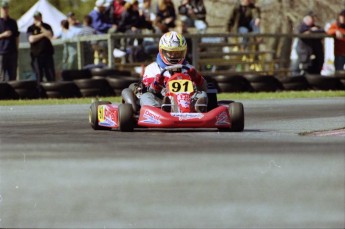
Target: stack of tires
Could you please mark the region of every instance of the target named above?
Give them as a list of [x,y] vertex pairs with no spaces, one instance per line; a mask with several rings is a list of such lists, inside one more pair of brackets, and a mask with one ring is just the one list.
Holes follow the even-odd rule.
[[248,80],[243,77],[244,76],[238,75],[229,75],[227,76],[223,75],[219,75],[217,76],[209,77],[205,77],[208,83],[212,83],[215,84],[219,92],[241,92],[252,91],[252,88]]
[[42,82],[41,85],[43,89],[43,92],[42,97],[47,98],[76,98],[81,97],[80,91],[79,89],[73,81],[62,81],[58,82]]
[[271,92],[280,91],[284,89],[282,85],[278,79],[273,76],[269,75],[251,75],[247,74],[249,75],[244,75],[244,79],[245,77],[250,83],[251,87],[252,87],[254,92]]
[[22,81],[9,81],[8,83],[9,85],[12,89],[14,89],[9,91],[10,94],[9,95],[14,99],[36,99],[40,97],[40,89],[37,84],[37,81],[35,80],[24,80]]
[[345,90],[345,74],[340,74],[332,76],[310,75],[303,76],[303,75],[296,76],[278,77],[267,75],[245,74],[247,75],[221,75],[209,77],[205,77],[208,82],[215,84],[219,92],[272,92],[286,90],[290,91],[313,90]]
[[312,90],[344,90],[345,88],[343,84],[342,85],[341,77],[339,76],[325,76],[308,74],[305,76]]

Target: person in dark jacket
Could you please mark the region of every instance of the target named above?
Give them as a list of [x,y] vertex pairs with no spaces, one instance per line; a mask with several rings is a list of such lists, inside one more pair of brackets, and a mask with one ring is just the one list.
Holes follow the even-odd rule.
[[92,19],[92,27],[99,33],[104,34],[109,32],[113,32],[116,28],[116,25],[111,23],[108,19],[109,19],[106,14],[106,9],[108,6],[107,1],[105,0],[98,0],[95,2],[95,6],[94,8],[89,14],[89,15]]
[[[304,72],[311,74],[320,74],[323,66],[324,60],[324,48],[322,43],[323,39],[321,38],[299,38],[297,45],[297,52],[299,64],[299,68]],[[302,23],[298,27],[298,34],[325,34],[325,31],[319,26],[315,24],[315,16],[312,12],[308,12],[304,17]]]
[[28,39],[31,47],[31,57],[32,61],[31,63],[33,70],[36,75],[36,80],[37,78],[38,86],[43,80],[43,76],[45,76],[47,81],[55,81],[55,68],[53,56],[54,54],[54,48],[50,40],[53,38],[53,33],[52,29],[50,25],[42,21],[42,14],[37,11],[34,14],[34,22],[27,30]]
[[19,34],[18,27],[16,21],[9,16],[9,6],[8,2],[2,2],[1,6],[0,29],[0,81],[6,81],[6,76],[8,76],[8,80],[13,81],[11,80],[16,80],[18,53]]
[[205,33],[207,28],[206,15],[206,8],[203,0],[182,0],[181,4],[178,8],[179,14],[181,15],[181,19],[186,26],[189,27],[195,27],[199,33]]
[[158,0],[157,10],[155,24],[159,29],[161,33],[165,33],[169,31],[170,29],[175,27],[177,25],[175,24],[176,18],[176,13],[174,3],[173,4],[172,0]]
[[[260,16],[261,12],[259,7],[255,6],[256,5],[250,1],[252,0],[241,0],[240,4],[236,5],[233,9],[233,10],[228,22],[227,29],[228,32],[233,32],[241,34],[246,34],[250,32],[256,33],[260,33],[260,25],[261,21]],[[247,48],[248,38],[243,38],[242,41],[244,48]]]

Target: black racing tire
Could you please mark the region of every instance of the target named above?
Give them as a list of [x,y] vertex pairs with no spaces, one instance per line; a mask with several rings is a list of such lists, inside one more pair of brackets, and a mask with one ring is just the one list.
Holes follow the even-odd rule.
[[[223,93],[226,92],[247,92],[249,87],[244,86],[240,83],[242,82],[229,82],[227,83],[219,82],[218,85],[219,92]],[[248,84],[250,85],[249,82]]]
[[18,97],[15,95],[15,91],[14,90],[8,83],[4,82],[0,82],[0,100],[15,99]]
[[131,104],[132,108],[134,113],[139,113],[140,109],[140,108],[137,103],[138,98],[136,96],[130,88],[126,88],[121,91],[122,100],[127,104]]
[[124,76],[120,76],[115,78],[113,77],[107,77],[107,80],[111,88],[116,89],[123,89],[128,87],[133,83],[138,83],[140,79],[138,77],[134,77],[130,76],[128,77]]
[[89,122],[91,126],[94,130],[111,130],[111,128],[107,127],[99,126],[98,123],[98,106],[100,105],[111,104],[111,102],[107,101],[98,101],[93,103],[92,103],[90,107],[89,114]]
[[218,103],[218,105],[228,105],[234,102],[233,100],[219,100]]
[[36,99],[40,97],[39,92],[37,88],[37,87],[33,88],[18,88],[14,89],[17,96],[17,98],[22,99]]
[[61,74],[62,79],[65,81],[71,81],[79,79],[87,79],[92,77],[91,71],[89,69],[85,69],[77,70],[72,69],[70,70],[63,70]]
[[274,92],[279,90],[281,89],[277,87],[274,83],[262,82],[252,82],[251,85],[255,92]]
[[17,81],[8,81],[8,83],[12,88],[16,89],[18,88],[22,89],[26,89],[37,88],[37,81],[35,80],[19,80]]
[[338,77],[329,76],[313,75],[311,75],[307,74],[306,77],[306,78],[312,89],[319,90],[342,90],[345,88]]
[[269,75],[244,75],[244,76],[250,83],[253,90],[257,92],[266,91],[270,92],[282,90],[284,89],[283,86],[279,80],[273,76]]
[[134,128],[134,122],[132,105],[130,104],[120,104],[118,107],[118,118],[119,130],[123,132],[132,132]]
[[101,89],[99,88],[89,88],[85,89],[80,89],[80,94],[81,92],[82,97],[90,97],[103,96],[103,93]]
[[116,76],[121,75],[130,76],[132,72],[123,70],[118,70],[111,68],[94,68],[92,69],[91,70],[91,75],[94,76],[101,76],[105,77],[110,76]]
[[64,98],[61,92],[59,91],[45,91],[45,97],[48,98]]
[[238,132],[242,132],[244,129],[244,110],[243,105],[242,103],[234,102],[229,104],[229,111],[231,122],[232,127],[231,125],[230,131]]
[[79,89],[74,82],[70,81],[62,81],[58,82],[45,82],[41,83],[41,85],[45,92],[48,98],[70,98],[81,97],[81,94]]
[[84,79],[74,80],[75,84],[77,85],[79,89],[96,88],[100,88],[100,89],[108,87],[107,80],[98,78],[99,79]]

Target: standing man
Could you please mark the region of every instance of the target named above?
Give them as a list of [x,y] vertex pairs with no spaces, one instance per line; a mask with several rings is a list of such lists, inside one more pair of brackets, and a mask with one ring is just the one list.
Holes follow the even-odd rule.
[[53,56],[54,50],[51,40],[53,37],[53,32],[51,26],[47,24],[42,21],[42,15],[40,12],[36,11],[34,15],[34,23],[28,28],[27,33],[29,42],[31,46],[31,56],[32,60],[31,64],[34,72],[35,72],[38,84],[43,81],[43,75],[45,75],[47,81],[55,81],[55,69]]
[[[305,73],[314,74],[320,74],[323,66],[324,60],[324,55],[323,38],[299,38],[297,45],[297,51],[299,62],[299,67],[303,74]],[[316,22],[316,15],[310,10],[304,17],[302,22],[297,28],[299,34],[325,34],[325,32],[320,26],[315,24]]]
[[345,9],[338,14],[338,18],[337,19],[330,27],[327,32],[330,35],[334,36],[334,62],[335,70],[338,71],[344,71],[345,69]]
[[[260,8],[255,5],[253,1],[249,0],[241,0],[239,4],[236,5],[233,9],[227,25],[227,32],[234,32],[240,34],[247,34],[251,32],[258,34],[260,33],[261,13]],[[248,45],[249,39],[248,37],[242,37],[241,41],[243,45],[242,49],[246,49]],[[261,41],[261,39],[257,39],[257,41]]]
[[9,6],[8,2],[3,1],[1,4],[0,33],[0,82],[5,81],[7,75],[9,81],[16,80],[17,68],[18,53],[19,35],[18,27],[16,21],[9,16]]

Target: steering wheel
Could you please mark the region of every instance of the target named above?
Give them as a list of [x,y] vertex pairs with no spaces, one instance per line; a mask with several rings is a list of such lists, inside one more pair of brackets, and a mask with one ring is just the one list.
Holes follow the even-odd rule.
[[161,72],[160,75],[163,76],[166,71],[181,69],[189,70],[191,68],[186,65],[178,64],[175,65],[173,65],[165,67]]

